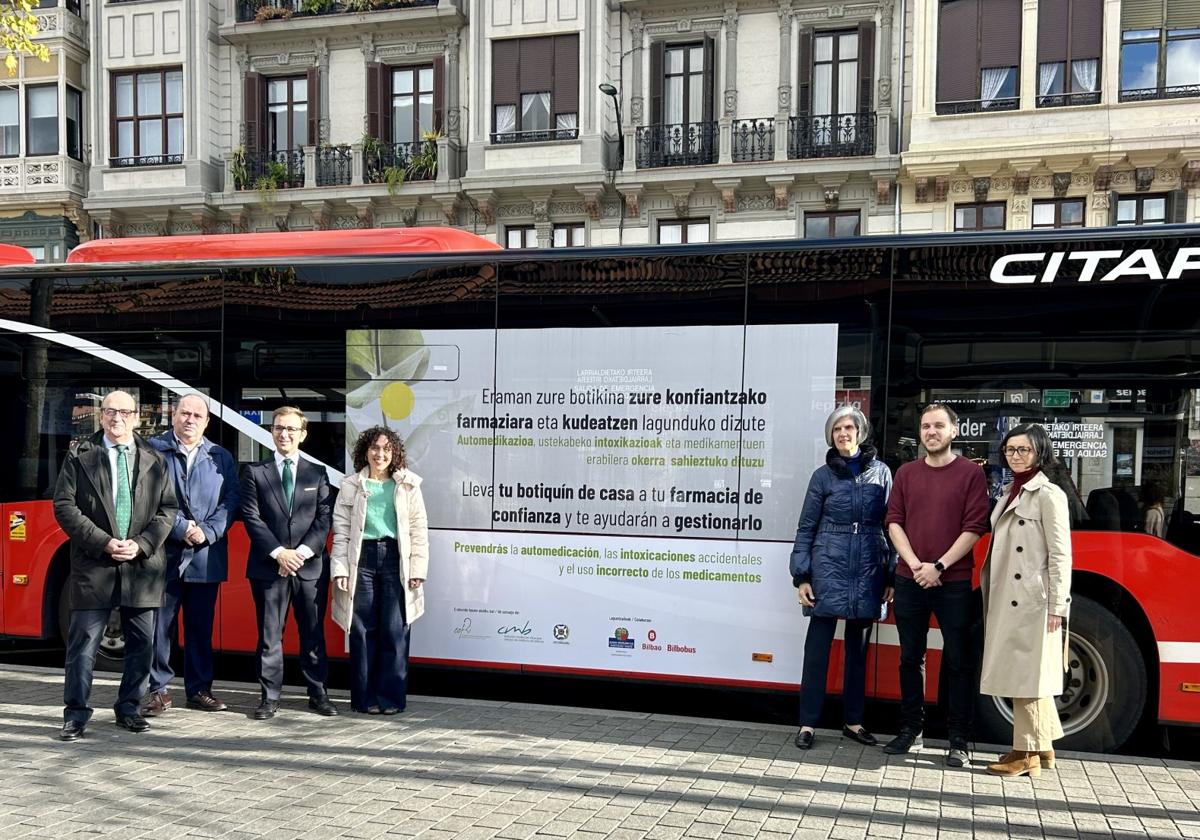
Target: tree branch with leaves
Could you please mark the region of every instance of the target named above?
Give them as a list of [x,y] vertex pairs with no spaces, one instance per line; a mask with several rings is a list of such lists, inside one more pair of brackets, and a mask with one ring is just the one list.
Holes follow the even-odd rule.
[[46,46],[33,40],[38,32],[37,18],[33,11],[38,0],[0,0],[0,47],[5,53],[4,62],[10,76],[15,75],[19,64],[19,56],[23,54],[38,58],[44,62],[49,61],[49,51]]

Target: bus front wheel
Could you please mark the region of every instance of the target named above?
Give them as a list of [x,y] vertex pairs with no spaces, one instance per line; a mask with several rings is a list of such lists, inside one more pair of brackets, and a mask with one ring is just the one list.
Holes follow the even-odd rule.
[[[1095,752],[1110,752],[1121,747],[1128,739],[1141,719],[1147,699],[1145,661],[1133,636],[1116,615],[1095,601],[1084,596],[1074,596],[1070,618],[1067,666],[1063,695],[1054,698],[1065,736],[1055,745],[1061,749]],[[1011,742],[1013,714],[1011,700],[980,694],[977,712],[978,733],[981,740],[1004,744]]]
[[[119,609],[112,609],[97,653],[96,668],[105,671],[123,671],[125,643],[121,626]],[[66,646],[68,638],[70,614],[69,597],[69,580],[65,580],[59,593],[58,610],[58,619],[60,636]]]

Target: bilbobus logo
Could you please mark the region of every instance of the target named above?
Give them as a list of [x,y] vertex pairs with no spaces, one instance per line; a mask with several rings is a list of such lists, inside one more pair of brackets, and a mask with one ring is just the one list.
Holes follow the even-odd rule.
[[[990,272],[990,281],[1000,284],[1017,284],[1054,283],[1065,261],[1082,262],[1077,282],[1090,282],[1095,279],[1101,264],[1119,260],[1119,262],[1099,277],[1099,282],[1108,282],[1124,277],[1142,277],[1149,280],[1179,280],[1185,271],[1200,271],[1200,247],[1179,248],[1165,276],[1152,249],[1137,249],[1127,255],[1121,250],[1026,252],[1007,255],[996,260]],[[1037,263],[1034,273],[1018,273],[1029,270]]]

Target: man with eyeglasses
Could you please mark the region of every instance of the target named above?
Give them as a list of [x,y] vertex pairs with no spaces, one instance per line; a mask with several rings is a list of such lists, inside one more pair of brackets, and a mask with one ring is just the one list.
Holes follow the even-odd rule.
[[951,407],[936,402],[925,407],[920,418],[919,433],[926,457],[902,465],[896,475],[886,517],[889,537],[901,560],[897,567],[893,607],[900,646],[901,723],[898,735],[883,747],[886,754],[903,754],[923,745],[925,659],[931,615],[937,618],[942,640],[941,681],[947,688],[949,749],[945,759],[946,766],[963,767],[969,760],[969,739],[975,693],[971,625],[973,546],[988,529],[989,510],[986,478],[981,466],[952,452],[951,445],[958,434],[958,417]]
[[276,450],[273,458],[246,467],[241,486],[242,517],[251,542],[246,571],[256,609],[258,628],[257,669],[262,698],[252,717],[258,720],[270,719],[276,714],[283,683],[282,635],[290,605],[293,611],[299,635],[301,669],[308,691],[310,709],[325,717],[339,714],[326,692],[328,667],[323,627],[329,587],[329,567],[325,550],[332,517],[332,493],[323,468],[301,458],[299,449],[307,434],[307,419],[299,407],[285,406],[274,410],[271,431]]
[[150,679],[150,692],[143,704],[142,715],[155,716],[166,712],[173,704],[167,688],[175,675],[170,663],[172,640],[181,608],[184,615],[184,687],[187,707],[203,711],[223,711],[228,706],[212,694],[213,670],[212,639],[217,598],[221,582],[227,578],[227,534],[239,510],[239,487],[235,461],[228,451],[208,439],[204,433],[210,420],[207,400],[197,393],[180,397],[172,415],[172,429],[148,441],[166,459],[179,505],[166,546],[166,585],[163,604],[155,616],[155,647]]
[[70,612],[65,665],[64,722],[59,738],[72,742],[82,737],[93,712],[89,704],[95,659],[113,610],[119,608],[124,644],[124,668],[115,708],[117,726],[138,734],[150,727],[139,711],[151,665],[155,612],[162,602],[165,580],[164,544],[175,518],[177,503],[169,473],[160,454],[134,433],[138,423],[138,408],[132,394],[113,390],[101,400],[100,432],[80,442],[64,460],[54,490],[54,516],[70,540],[69,604]]

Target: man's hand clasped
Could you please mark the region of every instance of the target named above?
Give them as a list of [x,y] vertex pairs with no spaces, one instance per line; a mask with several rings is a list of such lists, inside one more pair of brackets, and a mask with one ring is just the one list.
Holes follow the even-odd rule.
[[922,563],[913,570],[914,578],[921,587],[926,589],[941,586],[941,575],[931,563]]
[[116,562],[128,562],[136,559],[141,549],[136,542],[130,539],[118,540],[114,538],[109,540],[104,549]]
[[276,559],[279,567],[278,575],[282,577],[294,576],[304,564],[304,560],[299,555],[295,549],[285,549],[280,551]]

